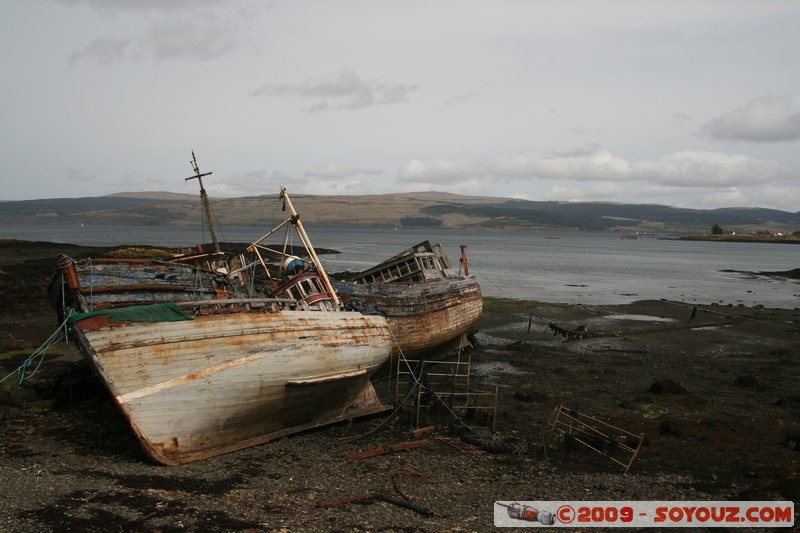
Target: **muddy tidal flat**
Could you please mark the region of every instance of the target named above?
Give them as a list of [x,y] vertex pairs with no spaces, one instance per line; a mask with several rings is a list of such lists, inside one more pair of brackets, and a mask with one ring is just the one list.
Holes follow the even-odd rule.
[[[406,409],[330,426],[177,468],[150,463],[105,389],[74,349],[59,342],[49,350],[34,375],[20,383],[16,375],[0,383],[0,531],[106,532],[241,531],[401,532],[486,531],[493,529],[494,501],[561,500],[701,500],[792,501],[800,513],[800,310],[692,304],[652,299],[618,306],[548,304],[532,301],[486,299],[484,313],[473,334],[478,346],[460,355],[471,364],[470,390],[498,392],[492,439],[515,447],[478,446],[464,441],[466,426],[485,431],[487,419],[455,416],[445,409],[429,409],[418,422]],[[0,378],[14,372],[58,327],[46,291],[59,250],[78,258],[107,250],[58,244],[0,240]],[[602,454],[554,435],[545,454],[543,439],[558,404],[644,438],[629,471]],[[388,370],[376,378],[376,387],[387,402],[394,401],[393,376]],[[363,451],[405,448],[369,457]],[[430,429],[415,436],[417,427]]]

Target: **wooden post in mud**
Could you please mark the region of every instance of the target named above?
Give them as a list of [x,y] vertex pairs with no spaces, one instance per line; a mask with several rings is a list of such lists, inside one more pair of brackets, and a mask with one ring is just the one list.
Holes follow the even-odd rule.
[[467,259],[466,249],[466,245],[460,245],[461,255],[461,260],[464,270],[464,274],[465,276],[469,276],[468,264]]

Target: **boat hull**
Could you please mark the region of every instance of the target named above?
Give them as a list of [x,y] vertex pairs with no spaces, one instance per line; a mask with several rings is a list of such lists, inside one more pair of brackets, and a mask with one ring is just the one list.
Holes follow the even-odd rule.
[[73,332],[150,458],[165,465],[178,465],[241,449],[310,428],[384,410],[369,380],[372,373],[388,359],[392,340],[384,318],[349,312],[264,311],[227,311],[174,322],[109,321],[108,316],[91,316],[72,323]]
[[463,338],[480,317],[483,309],[482,297],[479,285],[473,276],[411,282],[398,282],[359,284],[348,282],[336,282],[336,289],[342,300],[356,309],[373,308],[385,316],[394,337],[393,356],[418,357],[422,356],[443,357],[452,352],[452,348],[464,347]]

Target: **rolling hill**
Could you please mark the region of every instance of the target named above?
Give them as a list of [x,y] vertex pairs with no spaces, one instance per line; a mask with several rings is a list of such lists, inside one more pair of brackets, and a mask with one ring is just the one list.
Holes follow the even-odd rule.
[[[465,196],[439,192],[417,192],[379,195],[348,196],[292,195],[293,202],[306,223],[330,227],[390,227],[407,226],[485,230],[560,230],[680,233],[707,232],[717,223],[727,231],[749,232],[766,231],[791,233],[800,230],[800,213],[760,208],[726,208],[711,210],[698,210],[646,204],[542,202],[505,198]],[[0,202],[0,224],[66,224],[168,226],[196,225],[202,223],[199,198],[195,195],[159,192],[121,193],[101,197],[63,198]],[[220,224],[231,226],[265,225],[265,221],[281,217],[277,194],[243,198],[213,198],[212,204],[215,217]]]

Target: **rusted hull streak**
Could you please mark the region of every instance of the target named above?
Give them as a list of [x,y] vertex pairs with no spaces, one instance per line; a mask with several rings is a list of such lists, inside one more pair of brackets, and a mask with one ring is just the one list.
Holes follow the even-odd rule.
[[74,326],[77,337],[123,413],[128,420],[146,453],[157,462],[174,465],[222,454],[309,428],[384,410],[368,378],[389,356],[391,336],[383,318],[352,313],[284,311],[203,316],[190,321],[146,323],[104,323],[85,319]]
[[483,307],[482,297],[479,285],[473,277],[424,281],[413,283],[375,283],[366,285],[342,282],[337,285],[342,300],[360,306],[371,305],[385,316],[396,341],[392,355],[416,356],[434,351],[438,348],[457,339],[468,331],[480,318]]

